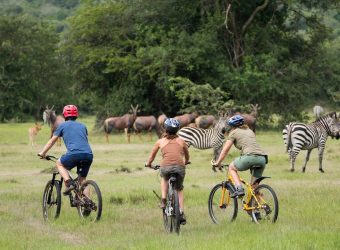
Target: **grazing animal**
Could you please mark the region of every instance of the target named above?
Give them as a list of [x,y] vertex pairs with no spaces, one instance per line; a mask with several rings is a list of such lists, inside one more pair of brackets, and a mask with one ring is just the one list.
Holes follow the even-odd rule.
[[196,118],[197,116],[198,118],[198,113],[196,112],[194,112],[189,114],[185,114],[178,116],[174,117],[174,119],[178,120],[180,122],[180,126],[181,128],[187,126],[191,123],[193,123]]
[[317,105],[313,107],[313,111],[314,115],[316,118],[316,119],[322,116],[324,112],[324,110],[321,106]]
[[306,124],[293,122],[286,125],[282,132],[283,134],[283,139],[286,146],[286,150],[290,156],[291,164],[291,171],[294,171],[294,164],[297,156],[300,150],[307,150],[305,162],[302,168],[302,172],[305,172],[307,162],[308,162],[312,149],[318,148],[319,166],[319,171],[323,173],[324,171],[322,165],[323,154],[328,136],[336,137],[338,140],[340,136],[338,120],[336,113],[333,112],[319,118],[311,124]]
[[258,113],[258,112],[261,108],[258,104],[252,105],[254,104],[250,104],[252,108],[252,110],[250,114],[242,113],[238,112],[234,112],[236,111],[232,109],[228,112],[230,117],[234,115],[240,115],[244,118],[244,122],[255,134],[256,128],[256,124]]
[[138,116],[135,121],[133,125],[135,132],[135,133],[139,135],[139,136],[141,140],[140,133],[142,131],[146,131],[148,132],[150,137],[150,142],[152,139],[152,130],[155,130],[158,136],[160,136],[160,132],[158,123],[156,117],[151,115],[152,116]]
[[159,125],[159,137],[165,132],[164,129],[163,124],[164,126],[164,123],[167,118],[168,117],[164,114],[160,114],[162,115],[158,116],[157,120]]
[[227,117],[224,116],[219,118],[218,122],[212,127],[208,129],[197,128],[191,127],[185,127],[180,129],[178,133],[179,137],[183,139],[189,147],[192,146],[198,149],[206,149],[213,148],[214,156],[213,160],[217,160],[218,157],[222,149],[223,143],[225,138],[224,134],[226,130],[226,123]]
[[[46,106],[46,108],[43,113],[43,117],[44,123],[46,123],[50,126],[51,130],[51,133],[50,138],[52,137],[54,132],[59,125],[65,121],[64,117],[60,115],[57,116],[55,113],[55,110],[53,110],[54,106],[51,107],[53,108],[48,108],[48,106]],[[57,146],[61,146],[61,139],[59,138],[57,142]]]
[[132,104],[131,106],[130,113],[128,113],[122,116],[118,117],[113,117],[107,118],[104,122],[104,129],[106,137],[106,142],[109,143],[109,135],[112,131],[113,129],[118,130],[124,130],[128,143],[130,143],[130,132],[132,131],[134,122],[135,122],[137,116],[137,112],[139,112],[138,107],[138,103],[134,108]]
[[212,115],[200,115],[202,116],[198,116],[195,120],[196,127],[204,129],[207,129],[212,126],[216,123],[216,120],[214,116]]
[[36,137],[38,133],[41,129],[42,128],[42,124],[40,124],[36,122],[34,126],[29,128],[28,130],[29,136],[29,143],[30,143],[32,147],[36,145],[35,140]]

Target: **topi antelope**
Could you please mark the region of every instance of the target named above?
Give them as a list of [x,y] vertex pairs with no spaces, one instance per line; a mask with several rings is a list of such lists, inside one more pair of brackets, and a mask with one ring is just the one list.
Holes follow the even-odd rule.
[[150,115],[151,116],[138,116],[135,121],[133,125],[134,129],[136,134],[138,134],[140,139],[141,139],[140,132],[145,131],[146,131],[149,133],[150,141],[152,140],[152,130],[155,130],[158,136],[160,137],[160,134],[159,125],[156,118],[154,116]]
[[128,113],[122,116],[118,117],[111,117],[107,118],[104,122],[104,129],[106,137],[106,142],[109,143],[109,135],[112,131],[113,129],[118,130],[125,130],[125,132],[128,143],[130,143],[130,132],[132,131],[133,125],[135,121],[137,116],[137,112],[139,112],[139,108],[138,110],[139,105],[137,104],[134,108],[132,104],[131,106],[130,113]]
[[[58,116],[55,114],[55,110],[53,110],[54,106],[53,106],[50,108],[49,109],[47,105],[46,108],[44,112],[43,113],[43,117],[44,123],[48,123],[51,129],[51,134],[50,138],[52,137],[54,132],[60,124],[64,122],[65,120],[63,116],[59,115]],[[61,139],[59,138],[58,137],[57,146],[61,146]]]

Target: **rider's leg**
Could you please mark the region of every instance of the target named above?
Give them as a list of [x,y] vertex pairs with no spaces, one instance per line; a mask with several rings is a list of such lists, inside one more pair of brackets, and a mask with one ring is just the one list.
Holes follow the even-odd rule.
[[168,193],[168,182],[169,181],[165,180],[166,179],[162,177],[161,180],[161,197],[162,199],[166,199],[167,191]]
[[234,162],[232,162],[229,166],[229,172],[232,177],[234,181],[236,186],[242,186],[242,184],[239,176],[237,172],[238,171],[234,164]]
[[69,179],[70,181],[70,177],[68,171],[63,165],[60,161],[60,159],[58,159],[56,163],[57,168],[60,174],[63,178],[66,184],[66,181],[67,183]]
[[166,197],[168,190],[168,182],[163,176],[161,179],[161,199],[160,208],[164,209],[166,205]]
[[181,214],[184,210],[184,197],[183,190],[178,190],[178,193],[179,203]]

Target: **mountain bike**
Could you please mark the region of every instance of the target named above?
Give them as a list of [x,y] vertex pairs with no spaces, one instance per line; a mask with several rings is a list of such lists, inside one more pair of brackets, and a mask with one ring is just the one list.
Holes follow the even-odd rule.
[[[171,175],[168,182],[168,190],[166,198],[166,206],[162,211],[164,227],[167,233],[172,233],[174,232],[178,234],[180,233],[180,211],[178,193],[176,189],[175,190],[175,186],[177,175],[178,174],[171,174]],[[155,166],[149,166],[149,168],[151,168],[155,170],[159,170],[161,166],[157,165]],[[155,194],[161,201],[161,197],[154,191]]]
[[[262,224],[270,222],[275,223],[278,217],[279,208],[278,201],[275,191],[268,185],[259,183],[263,180],[271,177],[261,177],[257,179],[251,185],[242,179],[240,180],[245,186],[246,194],[242,197],[242,209],[250,215],[253,222],[258,224]],[[238,197],[232,198],[230,196],[235,190],[234,183],[228,171],[228,165],[222,165],[226,170],[226,180],[214,186],[211,191],[209,196],[208,205],[209,213],[210,217],[214,223],[218,224],[226,222],[231,222],[236,219],[238,211]]]
[[[78,177],[73,180],[76,184],[76,188],[69,193],[68,195],[71,207],[76,207],[78,211],[79,216],[88,220],[93,221],[99,221],[101,217],[102,209],[102,199],[101,192],[98,186],[95,181],[91,180],[87,180],[80,184],[80,177],[78,173]],[[53,166],[52,179],[48,181],[45,187],[43,195],[43,201],[42,205],[43,211],[43,216],[45,221],[59,218],[61,207],[61,192],[63,181],[63,177],[58,178],[59,173],[57,169]],[[53,156],[49,155],[42,159],[50,161],[56,162],[57,158]],[[69,171],[70,178],[73,179],[70,173]],[[79,168],[82,164],[81,162]],[[40,155],[37,156],[41,157]]]

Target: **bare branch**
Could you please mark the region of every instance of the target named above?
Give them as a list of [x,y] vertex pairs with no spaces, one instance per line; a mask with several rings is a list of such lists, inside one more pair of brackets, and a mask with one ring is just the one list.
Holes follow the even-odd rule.
[[242,34],[244,34],[244,33],[254,18],[257,13],[262,10],[268,5],[269,1],[270,0],[265,0],[263,4],[257,7],[253,12],[249,18],[243,26],[242,29]]
[[231,6],[231,4],[229,3],[226,10],[226,14],[224,24],[227,30],[230,34],[232,34],[234,33],[230,31],[228,27],[228,18]]

